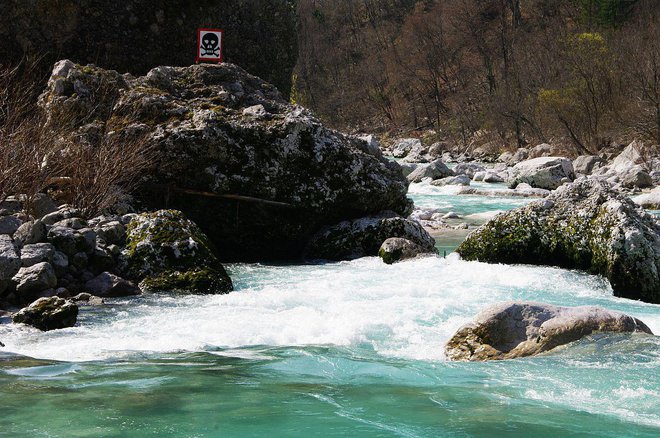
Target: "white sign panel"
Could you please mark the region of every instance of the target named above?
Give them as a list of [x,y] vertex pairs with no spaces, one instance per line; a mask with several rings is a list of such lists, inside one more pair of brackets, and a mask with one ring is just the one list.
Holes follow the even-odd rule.
[[201,61],[222,62],[222,37],[223,31],[219,29],[209,29],[204,28],[198,29],[197,48],[197,56],[196,60],[198,63]]

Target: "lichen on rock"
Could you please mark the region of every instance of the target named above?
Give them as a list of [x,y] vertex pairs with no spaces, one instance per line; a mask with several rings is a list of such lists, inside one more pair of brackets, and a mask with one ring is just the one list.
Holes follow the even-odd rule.
[[646,213],[625,196],[611,188],[607,182],[583,179],[572,184],[561,187],[545,199],[531,203],[526,206],[500,214],[470,234],[457,250],[463,259],[495,263],[521,263],[557,266],[572,269],[580,269],[609,278],[615,295],[660,304],[660,226],[655,218]]
[[[74,120],[74,128],[84,135],[86,125],[94,123],[105,127],[106,135],[120,136],[141,133],[159,156],[157,170],[144,175],[143,186],[134,195],[149,208],[176,208],[200,226],[219,250],[221,258],[235,260],[294,259],[299,257],[309,237],[325,225],[391,210],[403,216],[410,214],[412,202],[406,198],[408,182],[402,175],[400,166],[374,153],[365,140],[349,136],[327,128],[307,110],[285,100],[275,87],[231,64],[154,68],[146,76],[137,77],[64,62],[41,99],[41,104],[52,123]],[[240,195],[242,200],[221,198],[226,195]],[[87,92],[74,92],[76,87]],[[77,117],[85,113],[85,121]]]
[[139,287],[148,291],[178,291],[192,293],[224,293],[233,290],[232,283],[224,268],[215,255],[208,238],[195,223],[186,218],[181,212],[174,210],[162,210],[152,213],[137,214],[127,227],[126,246],[123,252],[124,270],[128,276],[141,282]]

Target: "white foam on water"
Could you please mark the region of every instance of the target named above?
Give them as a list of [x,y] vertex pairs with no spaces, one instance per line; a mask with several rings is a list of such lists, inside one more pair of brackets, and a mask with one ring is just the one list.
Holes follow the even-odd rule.
[[215,348],[237,348],[256,345],[277,346],[324,345],[365,346],[383,355],[408,359],[443,360],[443,345],[457,329],[488,304],[501,301],[529,299],[563,305],[597,304],[632,314],[647,323],[654,332],[660,332],[660,307],[613,297],[608,283],[601,278],[559,269],[528,266],[493,265],[462,261],[453,255],[447,258],[429,257],[388,266],[376,258],[365,258],[349,262],[323,265],[291,266],[236,265],[229,267],[238,290],[226,295],[204,296],[155,295],[144,298],[120,300],[103,316],[94,316],[91,311],[83,311],[76,327],[48,332],[13,324],[0,325],[0,338],[7,346],[2,350],[40,358],[74,361],[114,358],[137,351],[171,352],[208,350]]

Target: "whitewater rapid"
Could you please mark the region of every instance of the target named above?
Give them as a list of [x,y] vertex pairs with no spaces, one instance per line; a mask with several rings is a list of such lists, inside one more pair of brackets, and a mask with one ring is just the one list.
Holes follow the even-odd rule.
[[227,266],[237,289],[231,294],[210,296],[149,295],[139,298],[117,299],[100,308],[81,308],[78,324],[72,328],[44,333],[24,325],[0,324],[0,339],[7,345],[3,350],[33,357],[66,361],[83,361],[119,358],[141,352],[190,352],[254,346],[289,346],[328,345],[371,349],[376,353],[388,357],[432,361],[444,361],[443,345],[455,331],[488,304],[508,300],[533,300],[568,306],[593,304],[628,313],[641,319],[656,333],[660,333],[660,311],[658,306],[614,297],[609,283],[600,277],[550,267],[493,265],[463,261],[453,254],[446,258],[429,257],[387,266],[374,257],[345,262],[320,265],[270,266],[255,264],[239,264]]

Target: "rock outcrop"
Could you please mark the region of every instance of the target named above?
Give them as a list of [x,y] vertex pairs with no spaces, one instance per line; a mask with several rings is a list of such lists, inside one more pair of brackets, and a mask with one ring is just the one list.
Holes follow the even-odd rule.
[[66,328],[74,326],[77,320],[78,310],[78,306],[74,303],[58,297],[45,297],[37,300],[27,307],[22,309],[13,316],[13,322],[26,324],[37,328],[43,331]]
[[381,246],[387,239],[395,237],[406,239],[419,246],[421,250],[428,253],[435,252],[435,241],[418,222],[400,217],[390,212],[376,216],[366,217],[350,221],[345,221],[322,230],[312,238],[305,253],[307,259],[344,260],[349,260],[367,256],[377,256]]
[[197,0],[193,2],[182,0],[155,1],[151,0],[3,0],[0,18],[0,60],[19,60],[26,56],[41,56],[43,69],[34,72],[34,80],[42,80],[42,76],[56,60],[55,56],[66,57],[81,63],[93,62],[108,68],[142,75],[152,68],[163,64],[185,66],[195,62],[196,28],[210,25],[223,29],[224,58],[239,65],[273,83],[287,96],[291,87],[292,72],[297,60],[297,21],[294,1],[238,0]]
[[510,188],[515,188],[518,184],[523,183],[529,184],[533,187],[550,190],[554,190],[565,182],[569,182],[575,180],[575,174],[570,160],[560,157],[540,157],[524,161],[517,164],[511,169],[508,182]]
[[[213,252],[207,237],[196,224],[185,217],[181,212],[173,210],[163,210],[155,212],[136,215],[127,228],[127,243],[123,255],[125,259],[124,272],[131,278],[138,280],[142,289],[149,291],[174,291],[188,293],[226,293],[233,289],[231,280]],[[93,280],[99,285],[92,292],[97,295],[108,296],[100,290],[113,283],[113,278],[107,276]]]
[[524,263],[557,266],[572,269],[576,268],[608,277],[615,295],[660,304],[660,225],[657,220],[637,206],[628,198],[611,188],[607,182],[582,179],[558,189],[545,199],[531,203],[526,206],[500,214],[470,234],[456,250],[464,259],[495,263]]
[[231,64],[193,66],[185,68],[159,67],[138,78],[64,61],[57,64],[41,103],[52,123],[72,118],[84,136],[91,125],[105,127],[106,135],[127,136],[142,133],[158,152],[160,159],[156,171],[146,174],[143,187],[136,194],[148,207],[179,209],[200,226],[215,245],[222,259],[289,259],[299,257],[309,237],[323,226],[388,210],[407,216],[411,210],[411,202],[406,199],[407,183],[399,166],[375,154],[365,141],[327,129],[305,109],[288,103],[273,86]]
[[651,330],[641,321],[628,315],[594,306],[570,307],[560,307],[542,303],[526,302],[508,302],[491,305],[476,315],[473,322],[459,329],[446,345],[445,352],[447,359],[461,361],[479,361],[509,359],[536,355],[580,339],[595,332],[639,332],[652,334]]

